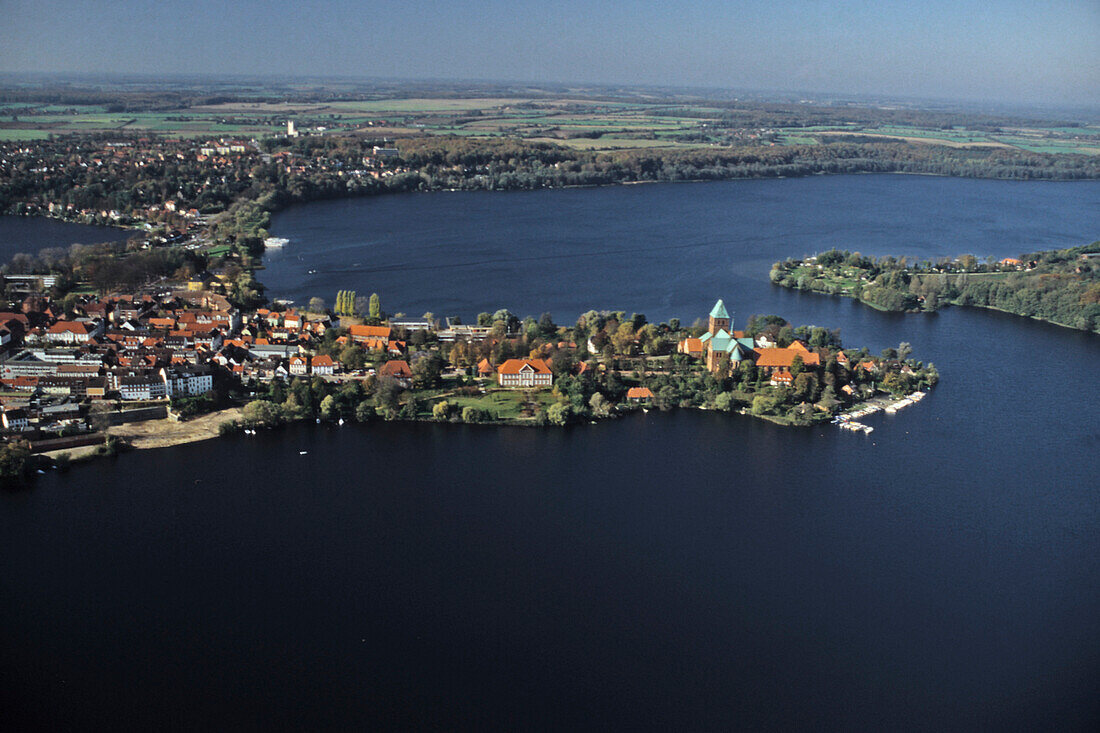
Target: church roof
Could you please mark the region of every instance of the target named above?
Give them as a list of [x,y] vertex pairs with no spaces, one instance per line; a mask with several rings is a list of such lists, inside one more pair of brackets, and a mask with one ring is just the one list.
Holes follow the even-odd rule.
[[730,335],[723,329],[719,329],[719,330],[710,341],[710,348],[715,351],[723,352],[728,350],[731,339]]
[[753,353],[752,348],[747,348],[743,345],[737,342],[732,342],[731,347],[729,350],[731,361],[738,362],[751,357]]
[[722,299],[719,299],[716,303],[709,315],[713,318],[729,319],[729,316]]

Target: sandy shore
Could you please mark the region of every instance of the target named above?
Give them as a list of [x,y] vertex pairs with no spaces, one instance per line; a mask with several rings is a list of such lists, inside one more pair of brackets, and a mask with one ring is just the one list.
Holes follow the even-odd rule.
[[241,408],[232,408],[194,418],[184,422],[176,422],[166,419],[130,423],[109,428],[108,433],[125,441],[137,449],[159,448],[206,440],[218,436],[219,427],[223,422],[240,419],[241,415]]
[[[184,422],[175,422],[167,419],[151,420],[110,427],[107,432],[111,435],[119,438],[135,449],[145,449],[167,447],[205,440],[217,437],[219,428],[222,422],[239,419],[241,415],[241,408],[232,408],[201,416]],[[46,452],[41,454],[53,458],[63,453],[67,453],[73,461],[93,455],[100,446],[92,445]]]

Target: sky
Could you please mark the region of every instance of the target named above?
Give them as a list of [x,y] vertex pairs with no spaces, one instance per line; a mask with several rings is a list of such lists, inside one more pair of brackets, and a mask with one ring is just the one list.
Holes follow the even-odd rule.
[[1100,104],[1100,0],[885,0],[841,2],[739,0],[609,2],[604,0],[508,1],[364,0],[232,0],[187,2],[123,0],[0,0],[0,71],[333,76],[640,85],[789,91],[1091,106]]

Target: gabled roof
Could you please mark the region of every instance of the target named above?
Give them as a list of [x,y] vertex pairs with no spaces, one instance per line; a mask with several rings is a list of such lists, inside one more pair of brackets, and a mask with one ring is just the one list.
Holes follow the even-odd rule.
[[709,315],[713,318],[729,319],[729,316],[722,299],[719,299],[716,303]]
[[532,372],[542,374],[550,374],[552,373],[545,360],[539,359],[509,359],[499,366],[497,371],[502,374],[518,374],[522,372]]
[[652,399],[654,396],[651,390],[646,387],[633,387],[628,389],[627,396],[628,399]]
[[354,338],[370,338],[388,340],[391,334],[391,329],[387,326],[352,325],[348,327],[349,334]]
[[383,364],[379,371],[382,376],[401,377],[411,377],[412,374],[411,369],[406,361],[402,360],[392,360]]
[[703,347],[703,343],[701,339],[695,338],[686,338],[683,343],[683,348],[690,353],[701,352]]
[[756,364],[762,367],[778,367],[789,368],[792,364],[795,357],[800,357],[806,366],[815,366],[819,364],[819,355],[811,352],[805,352],[788,348],[765,348],[756,350],[758,356]]
[[751,358],[754,351],[751,347],[747,347],[738,341],[731,342],[731,347],[729,351],[731,361],[738,362],[742,360]]
[[75,321],[58,321],[49,328],[48,332],[52,334],[56,334],[69,332],[81,335],[87,335],[91,330],[86,323]]

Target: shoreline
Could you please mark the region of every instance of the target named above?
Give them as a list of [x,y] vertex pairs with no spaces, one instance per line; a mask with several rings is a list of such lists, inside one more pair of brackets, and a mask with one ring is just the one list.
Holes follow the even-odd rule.
[[[126,449],[145,450],[170,447],[208,440],[219,437],[219,427],[223,422],[240,418],[242,408],[234,407],[202,415],[184,422],[179,422],[166,418],[113,426],[107,429],[106,434],[122,441]],[[101,444],[44,452],[37,455],[56,460],[61,454],[68,454],[70,461],[86,460],[101,455],[97,452]]]

